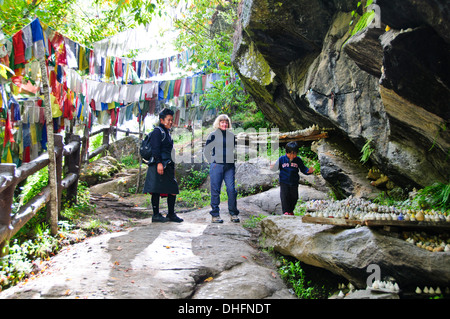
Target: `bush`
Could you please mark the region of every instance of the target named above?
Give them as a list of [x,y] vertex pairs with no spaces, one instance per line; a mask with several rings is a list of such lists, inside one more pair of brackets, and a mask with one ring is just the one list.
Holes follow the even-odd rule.
[[[77,195],[77,203],[71,207],[64,207],[60,215],[71,221],[60,221],[58,224],[59,228],[59,232],[57,236],[52,236],[49,225],[45,222],[46,216],[46,210],[42,209],[29,221],[25,224],[7,244],[3,253],[7,253],[4,257],[0,258],[0,289],[7,288],[16,284],[28,276],[33,274],[34,265],[45,260],[58,251],[62,246],[72,227],[71,223],[74,219],[79,218],[83,211],[92,211],[92,205],[89,204],[89,188],[82,183],[79,183]],[[42,187],[47,185],[48,175],[48,169],[43,169],[27,179],[19,198],[25,203],[34,196],[39,193]],[[20,206],[17,202],[15,206]]]
[[245,130],[249,128],[253,128],[257,131],[262,128],[270,128],[274,125],[268,121],[265,117],[263,113],[259,110],[254,102],[250,102],[247,106],[242,107],[238,107],[238,108],[231,117],[233,123],[238,124]]
[[130,155],[126,155],[121,157],[120,162],[127,168],[138,168],[139,166],[139,162],[131,153]]
[[13,213],[15,213],[25,204],[32,198],[40,193],[44,187],[48,185],[48,169],[49,168],[45,167],[27,178],[23,184],[23,186],[19,188],[20,194],[15,200],[13,204]]
[[304,164],[308,167],[313,167],[315,171],[314,170],[314,174],[319,175],[320,173],[320,163],[318,157],[316,153],[312,151],[310,145],[309,147],[305,146],[301,146],[298,152],[298,156],[303,160]]
[[302,299],[316,299],[320,296],[315,290],[310,281],[306,281],[305,277],[305,273],[302,268],[300,261],[292,262],[294,261],[287,261],[286,259],[282,258],[283,265],[279,268],[279,272],[282,278],[288,282],[292,287],[296,296]]
[[12,238],[5,248],[9,253],[0,259],[0,288],[6,288],[15,285],[30,274],[32,274],[34,261],[44,260],[59,249],[59,240],[55,237],[51,236],[49,226],[44,223],[35,225],[34,231],[35,235],[31,238],[27,239],[21,238]]
[[201,186],[208,176],[210,172],[206,169],[198,171],[191,168],[191,169],[188,176],[186,177],[181,178],[180,184],[180,188],[188,190],[194,190]]

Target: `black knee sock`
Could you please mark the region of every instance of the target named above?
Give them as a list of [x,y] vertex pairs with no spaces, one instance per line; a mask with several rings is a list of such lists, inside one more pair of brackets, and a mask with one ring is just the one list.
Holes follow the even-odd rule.
[[151,199],[152,206],[154,215],[155,215],[159,214],[159,210],[160,194],[153,193]]
[[174,208],[176,199],[176,195],[168,194],[167,202],[168,204],[168,214],[174,214],[175,212]]

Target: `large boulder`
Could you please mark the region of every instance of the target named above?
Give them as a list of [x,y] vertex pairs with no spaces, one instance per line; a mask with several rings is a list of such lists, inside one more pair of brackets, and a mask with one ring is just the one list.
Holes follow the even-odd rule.
[[80,181],[84,182],[89,186],[95,185],[101,183],[111,180],[115,174],[119,172],[122,168],[121,163],[115,158],[111,156],[104,156],[86,165],[81,169],[80,176]]
[[378,196],[381,192],[381,190],[373,186],[367,178],[368,169],[359,161],[355,159],[356,155],[352,157],[347,154],[355,153],[354,148],[350,149],[343,147],[343,145],[326,140],[322,140],[313,144],[313,150],[317,153],[321,167],[321,174],[325,180],[329,181],[329,184],[338,198],[344,198],[350,196],[372,199]]
[[392,276],[401,288],[413,289],[417,286],[434,286],[446,287],[450,281],[450,252],[429,252],[392,235],[366,227],[353,228],[347,229],[336,226],[303,223],[301,218],[286,216],[270,216],[260,221],[264,247],[269,247],[285,255],[290,255],[307,264],[326,269],[349,280],[358,288],[366,288],[367,279],[373,273],[367,269],[369,265],[376,265],[380,267],[382,279]]
[[110,193],[120,195],[132,193],[142,193],[143,188],[145,181],[147,171],[147,167],[142,167],[141,172],[139,183],[139,189],[137,190],[136,188],[138,184],[139,173],[139,169],[131,169],[125,170],[117,174],[111,179],[102,183],[97,184],[90,187],[90,192],[94,194],[103,195]]
[[[253,160],[241,162],[239,160],[236,164],[235,185],[237,191],[242,194],[253,194],[268,190],[274,187],[278,182],[278,172],[270,169],[270,160],[263,158],[257,158]],[[209,164],[202,163],[204,164],[183,164],[185,175],[192,169],[197,170],[201,169],[209,171]],[[208,175],[201,187],[201,188],[209,190],[210,188],[210,180]],[[177,178],[182,176],[181,172],[177,171]],[[181,165],[179,163],[177,167]]]
[[[275,215],[280,215],[284,213],[281,206],[280,191],[280,187],[276,187],[271,189],[264,192],[242,198],[242,201],[248,204],[251,204],[256,206],[265,213]],[[326,191],[317,189],[313,187],[301,184],[300,184],[298,189],[299,197],[299,201],[305,202],[315,200],[330,200],[330,190]],[[315,180],[313,178],[309,180]]]
[[[107,150],[109,154],[93,161],[82,167],[79,180],[84,182],[89,186],[91,186],[107,182],[113,179],[113,177],[123,169],[121,159],[126,156],[130,156],[137,162],[139,159],[139,148],[140,142],[138,137],[134,136],[127,136],[110,144]],[[147,168],[144,164],[143,167]]]
[[131,156],[135,161],[139,161],[139,149],[141,141],[138,137],[134,135],[130,135],[120,139],[114,142],[109,145],[108,150],[109,155],[119,160],[126,156]]
[[290,299],[295,298],[288,290],[280,277],[275,275],[272,269],[256,261],[252,256],[258,256],[258,250],[248,244],[251,234],[243,228],[232,225],[216,225],[212,224],[206,228],[201,236],[194,238],[192,245],[192,250],[194,254],[200,258],[202,262],[202,266],[197,272],[196,276],[213,279],[214,280],[205,280],[203,284],[197,286],[193,299],[205,299],[230,298],[234,299],[244,298],[251,299],[274,298]]
[[270,169],[270,161],[266,159],[262,158],[258,158],[252,161],[239,163],[236,164],[236,186],[238,191],[245,194],[250,194],[268,190],[278,183],[278,172]]

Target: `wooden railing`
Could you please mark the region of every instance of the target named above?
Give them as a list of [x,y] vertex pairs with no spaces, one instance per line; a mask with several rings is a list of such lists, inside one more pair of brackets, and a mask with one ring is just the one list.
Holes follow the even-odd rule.
[[[63,188],[67,190],[66,200],[70,203],[75,203],[77,194],[78,181],[80,174],[81,163],[89,163],[89,160],[102,153],[108,149],[111,134],[117,136],[117,132],[124,132],[126,136],[133,134],[140,136],[140,132],[132,132],[128,130],[119,129],[115,127],[102,128],[92,133],[85,131],[85,137],[81,138],[77,135],[66,134],[66,145],[64,145],[62,135],[54,135],[57,184],[57,203],[57,212],[51,212],[51,205],[47,206],[47,219],[52,229],[57,229],[57,225],[51,224],[58,221],[61,209],[61,197]],[[15,188],[25,179],[49,165],[49,160],[48,153],[44,153],[32,161],[19,167],[14,164],[0,164],[0,257],[5,253],[3,248],[8,240],[11,238],[41,209],[50,201],[50,187],[46,186],[40,193],[31,199],[14,214],[12,212],[12,208]],[[102,145],[90,153],[88,150],[88,141],[91,137],[103,133]],[[53,219],[48,217],[56,214],[58,219]]]
[[102,145],[90,153],[86,150],[87,147],[85,138],[83,138],[82,154],[87,154],[83,159],[83,163],[89,163],[89,160],[100,154],[104,152],[108,149],[110,141],[110,136],[113,135],[117,137],[117,132],[121,132],[125,133],[125,136],[129,136],[131,134],[136,134],[140,139],[142,133],[130,131],[129,129],[125,130],[116,127],[110,126],[112,127],[102,128],[89,134],[89,138],[102,133],[103,135]]
[[110,127],[106,128],[103,128],[89,134],[89,138],[90,138],[101,133],[103,134],[103,138],[102,145],[96,149],[91,153],[88,153],[90,152],[85,149],[89,147],[88,146],[84,144],[85,143],[85,139],[83,139],[83,144],[82,154],[86,154],[86,157],[82,161],[89,164],[89,160],[102,153],[106,151],[109,145],[109,139],[112,128]]
[[[14,164],[0,164],[0,256],[5,253],[3,248],[8,240],[12,237],[42,208],[50,201],[50,187],[46,186],[40,193],[31,199],[14,214],[12,214],[12,208],[14,192],[18,184],[30,176],[49,165],[49,158],[48,153],[44,153],[32,161],[19,167]],[[61,135],[54,135],[56,169],[57,173],[57,197],[58,199],[57,212],[53,212],[47,211],[47,219],[52,223],[59,221],[57,220],[48,218],[50,216],[59,215],[61,208],[61,197],[63,189],[67,189],[67,201],[76,202],[78,181],[80,169],[80,152],[81,140],[79,136],[75,135],[67,136],[68,142],[65,146]],[[49,225],[55,227],[57,230],[57,225]],[[63,156],[65,159],[63,168]],[[47,210],[52,210],[49,206]]]

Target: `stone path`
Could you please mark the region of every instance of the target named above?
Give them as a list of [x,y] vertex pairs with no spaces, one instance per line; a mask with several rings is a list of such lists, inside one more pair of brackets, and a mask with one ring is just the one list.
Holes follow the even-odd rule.
[[211,224],[207,208],[179,215],[186,221],[179,224],[174,223],[156,224],[151,223],[151,219],[143,219],[134,227],[122,232],[105,234],[90,238],[77,244],[66,247],[48,262],[48,266],[43,273],[0,293],[0,299],[132,299],[142,298],[157,299],[199,299],[222,298],[245,299],[277,298],[284,299],[295,298],[289,291],[278,274],[270,256],[258,249],[251,231],[241,226],[242,222],[252,214],[259,215],[258,207],[240,200],[238,205],[241,211],[241,224],[234,224],[223,214],[225,222],[221,224]]

